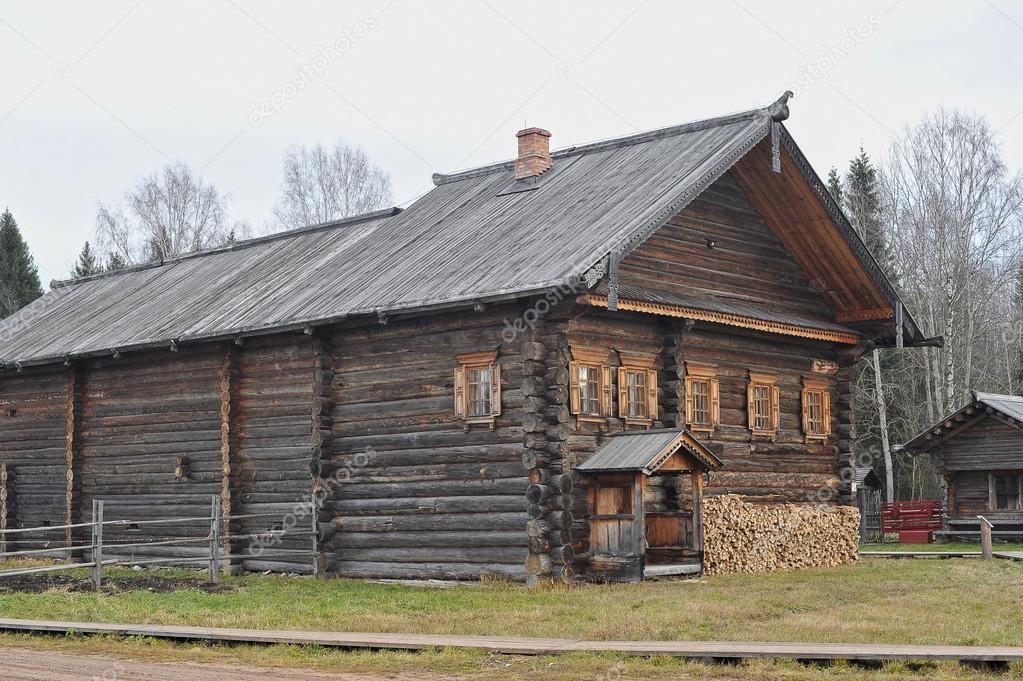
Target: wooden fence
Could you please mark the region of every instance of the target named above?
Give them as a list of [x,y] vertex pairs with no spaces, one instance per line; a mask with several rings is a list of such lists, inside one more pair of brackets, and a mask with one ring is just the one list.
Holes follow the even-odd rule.
[[[22,567],[0,570],[0,578],[91,568],[91,580],[96,591],[101,587],[103,567],[115,565],[148,566],[177,566],[206,564],[210,581],[214,583],[225,567],[246,558],[258,558],[256,541],[277,542],[285,537],[310,536],[310,551],[292,551],[292,553],[311,553],[315,565],[315,549],[317,508],[310,506],[308,528],[285,528],[283,522],[271,523],[265,532],[232,533],[224,527],[221,496],[211,496],[210,514],[205,516],[159,518],[142,520],[105,518],[106,502],[100,499],[93,500],[92,518],[90,522],[24,528],[0,529],[0,563],[26,559],[62,557],[64,562],[54,565]],[[18,537],[39,535],[64,529],[71,535],[89,533],[88,540],[79,539],[61,546],[7,551],[7,545],[15,542]],[[144,532],[148,529],[171,525],[180,528],[191,524],[199,528],[194,536],[152,537],[133,540],[104,538],[104,530],[116,528]],[[267,519],[281,520],[289,514],[266,512],[231,516],[231,521]],[[180,555],[155,559],[150,552],[153,548],[166,551],[177,549]],[[237,542],[250,540],[248,551],[237,551]],[[275,550],[275,556],[283,552]]]

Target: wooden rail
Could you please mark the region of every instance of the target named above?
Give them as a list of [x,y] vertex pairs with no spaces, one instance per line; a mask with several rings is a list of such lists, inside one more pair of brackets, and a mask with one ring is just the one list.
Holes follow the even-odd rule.
[[[92,521],[78,523],[25,528],[0,528],[0,542],[5,542],[7,535],[18,535],[66,529],[90,528],[91,534],[86,543],[65,545],[40,549],[29,549],[13,551],[0,550],[0,563],[13,559],[41,557],[64,553],[67,557],[67,562],[41,567],[16,567],[0,571],[0,578],[91,568],[91,580],[96,590],[100,589],[104,566],[124,564],[135,566],[164,566],[206,563],[210,582],[217,581],[222,565],[230,559],[245,558],[252,554],[237,553],[227,554],[224,545],[225,541],[314,535],[315,528],[285,530],[268,529],[264,532],[222,534],[222,501],[220,496],[212,495],[210,516],[198,516],[132,520],[128,519],[104,520],[105,500],[93,499]],[[120,539],[109,541],[104,539],[104,527],[137,527],[196,522],[208,527],[208,532],[199,536],[135,541]],[[193,556],[185,555],[168,558],[136,558],[132,555],[123,556],[125,549],[144,549],[154,547],[185,549],[192,544],[205,544],[209,550]],[[281,518],[283,514],[266,512],[232,516],[236,519]],[[86,549],[92,556],[89,562],[71,560],[71,554]],[[274,550],[275,555],[295,554],[306,555],[307,551]],[[311,511],[314,527],[317,513]]]
[[723,659],[782,658],[812,661],[850,660],[868,661],[923,660],[952,660],[970,663],[1009,663],[1023,660],[1023,647],[824,643],[699,641],[605,641],[487,636],[251,630],[243,629],[156,625],[141,625],[33,620],[0,619],[0,631],[39,634],[59,634],[141,636],[170,640],[270,644],[289,644],[376,650],[416,650],[446,648],[481,650],[496,653],[530,655],[550,655],[577,652],[613,652],[640,657],[665,656],[698,659]]

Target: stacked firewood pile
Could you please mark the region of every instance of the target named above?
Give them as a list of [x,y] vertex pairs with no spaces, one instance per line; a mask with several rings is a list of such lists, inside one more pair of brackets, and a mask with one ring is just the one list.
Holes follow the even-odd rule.
[[737,495],[705,497],[703,509],[704,527],[705,574],[754,573],[815,567],[829,567],[853,562],[857,559],[859,515],[857,508],[819,505],[758,505],[745,502]]

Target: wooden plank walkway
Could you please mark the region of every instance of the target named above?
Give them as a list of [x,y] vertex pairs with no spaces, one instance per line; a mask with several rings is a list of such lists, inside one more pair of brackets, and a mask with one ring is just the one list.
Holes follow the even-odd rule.
[[982,558],[982,553],[979,551],[918,551],[860,551],[859,556],[864,557],[887,558],[938,558],[942,559],[957,558]]
[[219,642],[240,642],[260,644],[291,644],[360,649],[393,650],[417,650],[441,648],[472,649],[504,654],[551,655],[573,652],[611,652],[643,657],[664,656],[698,659],[786,658],[811,661],[846,660],[875,661],[913,660],[952,660],[973,663],[1006,663],[1023,660],[1023,647],[951,646],[927,645],[699,641],[605,641],[487,636],[250,630],[242,629],[157,625],[141,625],[33,620],[0,619],[0,631],[42,634],[99,634],[149,637],[162,639]]
[[1016,561],[1023,561],[1023,552],[1017,551],[995,551],[993,553],[994,557]]
[[[943,559],[958,558],[982,558],[983,554],[979,551],[860,551],[859,556],[864,557],[887,558],[939,558]],[[1015,561],[1023,561],[1023,552],[1013,551],[993,551],[993,557]]]

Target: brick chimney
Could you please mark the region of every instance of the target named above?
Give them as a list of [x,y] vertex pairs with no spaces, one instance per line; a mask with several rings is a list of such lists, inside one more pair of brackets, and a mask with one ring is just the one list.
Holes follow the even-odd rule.
[[552,167],[553,163],[550,153],[549,141],[551,134],[548,130],[532,127],[520,131],[515,134],[518,140],[518,155],[515,161],[515,178],[519,180],[538,176]]

